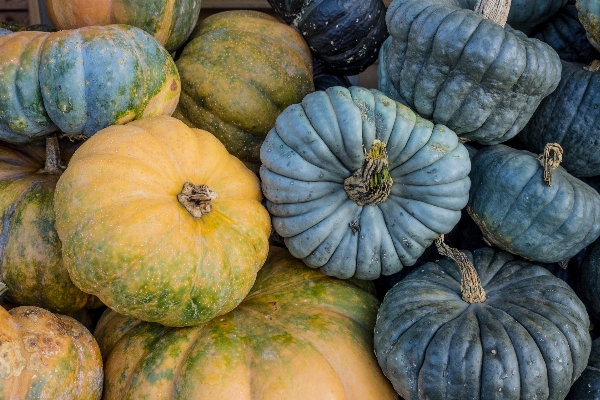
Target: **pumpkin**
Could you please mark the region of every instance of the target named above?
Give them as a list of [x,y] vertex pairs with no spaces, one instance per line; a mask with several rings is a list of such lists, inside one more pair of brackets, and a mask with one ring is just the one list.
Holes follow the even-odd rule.
[[496,145],[481,148],[472,159],[472,168],[470,176],[472,183],[467,210],[471,216],[481,229],[486,240],[501,249],[531,260],[551,263],[567,259],[573,256],[600,236],[600,195],[589,186],[571,175],[559,165],[552,171],[550,187],[544,177],[548,171],[545,164],[552,157],[544,157],[543,165],[536,155],[524,150],[516,150],[504,145]]
[[389,6],[386,19],[391,39],[381,68],[385,68],[388,82],[378,87],[392,86],[396,91],[385,91],[389,96],[407,105],[422,117],[447,126],[463,138],[488,145],[503,142],[515,136],[527,122],[542,99],[555,89],[560,79],[561,64],[556,52],[549,46],[537,40],[528,38],[522,33],[504,25],[505,19],[491,20],[487,16],[498,14],[502,17],[509,10],[503,9],[487,8],[492,2],[483,1],[481,11],[476,12],[461,8],[452,0],[394,0]]
[[329,87],[338,86],[348,87],[352,86],[347,76],[341,75],[330,70],[321,62],[317,59],[313,59],[313,79],[315,90],[325,90],[329,88]]
[[572,386],[565,400],[597,400],[600,396],[600,338],[596,338],[592,343],[591,353],[589,357],[588,365],[579,378]]
[[350,88],[334,87],[307,95],[300,104],[290,106],[278,117],[275,126],[269,133],[261,149],[261,183],[274,228],[283,238],[292,255],[302,259],[309,267],[319,268],[323,273],[341,278],[375,279],[381,275],[390,275],[413,263],[440,234],[449,232],[460,219],[461,209],[466,205],[470,183],[468,176],[470,165],[468,152],[451,130],[418,117],[406,107],[390,99],[381,92],[354,86]]
[[240,305],[229,313],[198,326],[182,328],[171,328],[126,317],[109,310],[101,318],[95,331],[105,362],[104,399],[140,398],[151,399],[287,399],[376,400],[397,399],[397,395],[378,367],[373,352],[373,328],[379,302],[372,293],[372,286],[364,282],[338,280],[309,269],[282,248],[272,248],[268,259],[258,275],[253,289]]
[[557,53],[563,61],[583,63],[588,64],[596,59],[600,59],[600,55],[587,39],[586,32],[578,18],[578,11],[574,4],[569,4],[564,7],[550,20],[538,27],[531,36],[540,40],[550,45]]
[[200,14],[201,0],[177,0],[173,1],[161,0],[157,1],[129,0],[45,0],[46,11],[50,20],[55,28],[59,30],[74,29],[89,26],[116,24],[126,24],[140,28],[151,35],[171,53],[184,43],[191,33]]
[[600,317],[600,241],[596,241],[589,247],[580,271],[579,284],[582,300],[589,306],[591,315],[596,318]]
[[576,5],[578,12],[578,16],[581,23],[585,29],[589,42],[600,52],[600,4],[594,0],[577,0]]
[[76,152],[57,184],[55,194],[56,228],[62,243],[63,259],[73,282],[86,293],[94,294],[107,306],[123,314],[171,326],[186,326],[204,322],[233,309],[248,293],[268,253],[268,240],[271,227],[268,213],[261,203],[262,198],[258,178],[236,158],[230,155],[219,141],[208,132],[189,128],[175,117],[157,116],[107,128],[88,139]]
[[170,115],[177,104],[180,91],[179,76],[172,58],[157,41],[140,29],[123,25],[113,25],[102,27],[90,27],[52,33],[42,32],[18,32],[0,37],[0,118],[0,139],[13,143],[33,142],[58,129],[68,135],[82,135],[87,138],[104,127],[128,122],[136,118],[164,114]]
[[268,0],[269,3],[284,21],[298,30],[306,41],[314,55],[331,70],[343,75],[356,75],[375,62],[380,46],[388,35],[385,20],[385,6],[383,0],[349,0],[345,1],[331,0]]
[[487,248],[462,253],[448,247],[441,260],[423,265],[393,287],[386,295],[378,312],[374,340],[376,355],[380,366],[399,394],[406,400],[427,399],[564,399],[571,385],[585,369],[590,352],[591,340],[588,330],[590,322],[584,306],[570,287],[545,269],[528,263],[511,254]]
[[101,399],[103,385],[103,366],[99,347],[91,333],[81,324],[70,317],[53,313],[38,307],[23,307],[12,308],[9,312],[0,306],[0,398],[14,400],[39,399],[67,400],[78,399]]
[[11,32],[24,31],[37,31],[50,32],[54,32],[57,30],[52,27],[48,25],[44,24],[35,24],[27,26],[17,22],[10,21],[0,22],[0,28],[8,30]]
[[269,15],[253,11],[228,11],[215,14],[205,19],[198,25],[176,63],[181,77],[182,92],[180,101],[173,116],[193,127],[208,130],[221,140],[230,153],[239,158],[255,171],[260,167],[259,151],[265,136],[273,126],[277,117],[287,106],[299,102],[307,94],[314,91],[312,76],[312,64],[310,51],[299,33]]
[[[7,299],[18,305],[36,306],[64,314],[69,314],[86,307],[98,305],[94,296],[82,292],[72,283],[62,258],[60,241],[55,228],[54,199],[54,190],[61,173],[59,156],[50,149],[47,157],[45,147],[38,145],[12,145],[0,142],[0,212],[2,216],[2,228],[0,232],[0,280],[8,286]],[[60,144],[63,160],[67,161],[77,146],[68,140],[62,140]],[[52,146],[58,145],[58,141],[48,140]]]

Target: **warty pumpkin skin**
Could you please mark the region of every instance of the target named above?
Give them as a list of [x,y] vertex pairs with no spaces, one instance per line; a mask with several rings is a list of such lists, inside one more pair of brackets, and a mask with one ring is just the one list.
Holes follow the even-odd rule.
[[72,318],[63,315],[55,314],[41,308],[24,306],[11,309],[10,313],[0,306],[0,398],[8,400],[48,399],[57,400],[100,400],[103,386],[103,366],[99,347],[91,333],[81,324]]
[[600,3],[594,0],[576,0],[576,6],[578,10],[578,16],[580,21],[584,27],[589,41],[600,52]]
[[268,259],[258,275],[253,289],[240,305],[230,312],[199,326],[183,328],[170,328],[125,317],[109,310],[101,318],[95,331],[105,362],[104,400],[129,398],[162,399],[235,400],[281,399],[378,400],[397,399],[397,395],[377,365],[373,352],[373,328],[379,303],[372,291],[372,285],[365,282],[338,280],[309,269],[282,248],[272,248]]
[[549,46],[537,40],[528,38],[521,32],[500,25],[471,10],[464,9],[454,0],[394,0],[387,9],[386,20],[391,39],[382,68],[386,68],[389,84],[394,87],[399,97],[390,92],[385,93],[407,105],[422,117],[447,126],[463,138],[487,145],[503,142],[515,136],[527,122],[542,99],[555,89],[560,79],[561,64],[556,52]]
[[208,132],[190,128],[173,117],[159,116],[137,120],[125,125],[106,128],[87,140],[76,152],[58,182],[55,194],[56,228],[63,245],[63,258],[73,282],[85,292],[95,294],[109,307],[123,314],[171,326],[195,325],[234,309],[249,291],[258,271],[266,259],[271,226],[268,213],[261,203],[262,196],[258,178],[237,159],[229,154],[220,142]]
[[49,18],[55,28],[59,30],[75,29],[87,26],[93,26],[115,24],[125,24],[137,27],[147,32],[151,35],[170,52],[176,50],[190,35],[200,14],[201,0],[95,0],[46,0],[45,3]]
[[401,396],[406,400],[429,399],[433,400],[444,399],[478,400],[483,399],[522,400],[564,399],[570,387],[586,367],[591,345],[589,330],[590,322],[584,305],[568,285],[543,268],[528,263],[509,253],[483,248],[466,254],[471,259],[487,297],[483,302],[467,303],[461,296],[461,271],[455,261],[445,257],[434,263],[428,263],[410,274],[387,293],[378,312],[374,339],[376,355],[380,366]]
[[287,106],[299,102],[307,94],[313,91],[311,52],[303,38],[297,31],[265,13],[239,10],[217,13],[203,20],[197,27],[176,63],[182,82],[182,92],[180,101],[173,115],[190,126],[208,130],[221,140],[230,153],[241,159],[256,172],[260,165],[259,150],[265,136],[273,126],[277,117]]
[[472,183],[467,210],[473,219],[480,227],[486,240],[501,249],[531,260],[551,263],[567,259],[573,256],[600,236],[600,195],[588,185],[571,175],[560,166],[552,172],[552,186],[548,186],[543,179],[544,167],[536,155],[524,150],[516,150],[502,144],[481,148],[472,159],[472,167],[470,178]]
[[[275,231],[283,237],[290,252],[311,267],[339,278],[375,279],[382,275],[390,275],[415,262],[423,252],[440,234],[449,232],[460,219],[462,208],[466,205],[470,183],[468,176],[470,165],[468,153],[455,134],[445,126],[436,125],[419,117],[407,108],[374,89],[333,87],[306,95],[301,103],[290,106],[280,115],[261,148],[261,183]],[[374,189],[375,201],[365,200],[355,192],[357,175],[374,159],[366,156],[383,144],[387,152],[386,167],[379,173],[362,176],[370,182],[390,178],[394,182],[373,186],[383,190]]]

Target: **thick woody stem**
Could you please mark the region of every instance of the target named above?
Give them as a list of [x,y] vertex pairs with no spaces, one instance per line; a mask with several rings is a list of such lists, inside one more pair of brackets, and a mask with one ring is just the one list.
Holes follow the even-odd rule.
[[594,60],[588,65],[583,68],[586,70],[592,72],[596,72],[600,71],[600,60]]
[[362,167],[344,181],[344,188],[349,198],[356,202],[359,206],[368,205],[377,205],[383,203],[388,197],[391,192],[393,181],[389,173],[386,148],[386,144],[375,138],[369,152],[365,152],[365,156]]
[[543,177],[545,183],[550,187],[552,186],[552,173],[560,164],[562,160],[563,150],[561,146],[557,143],[547,143],[544,149],[544,152],[539,154],[537,158],[542,164],[544,168],[544,172]]
[[0,296],[5,293],[8,289],[8,288],[4,283],[0,282]]
[[53,174],[60,175],[64,171],[66,167],[62,163],[61,159],[59,142],[57,134],[50,134],[46,139],[46,158],[45,165],[43,169],[38,170],[38,173],[45,174]]
[[206,185],[195,185],[187,181],[183,186],[182,191],[177,196],[178,200],[194,218],[200,218],[212,211],[212,206],[211,201],[217,198],[217,193],[212,190]]
[[462,299],[469,304],[486,302],[486,294],[482,286],[481,282],[473,265],[466,255],[457,249],[452,248],[444,243],[444,235],[442,235],[434,242],[439,253],[452,259],[456,262],[460,269],[462,277],[461,278],[461,288]]
[[474,11],[480,14],[485,18],[491,20],[504,27],[507,21],[508,16],[510,9],[511,4],[511,0],[479,0],[475,6]]

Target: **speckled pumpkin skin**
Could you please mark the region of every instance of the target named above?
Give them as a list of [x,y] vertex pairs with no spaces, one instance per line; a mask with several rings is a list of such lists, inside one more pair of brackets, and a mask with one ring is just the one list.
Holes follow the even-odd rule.
[[[45,147],[41,145],[11,145],[0,142],[0,212],[2,216],[0,236],[0,281],[8,286],[7,297],[11,302],[20,305],[38,306],[54,312],[69,314],[91,305],[97,301],[95,297],[78,289],[72,282],[62,260],[61,243],[55,229],[54,192],[59,175],[38,173],[45,163]],[[67,140],[62,142],[63,159],[67,161],[77,147]]]
[[273,126],[278,115],[289,105],[300,102],[304,96],[314,90],[312,78],[312,61],[310,51],[302,36],[292,28],[263,13],[251,11],[229,11],[216,14],[205,19],[198,25],[176,64],[181,76],[182,88],[181,99],[173,116],[194,127],[207,130],[215,134],[232,154],[239,158],[255,171],[260,167],[259,150],[266,135]]
[[0,306],[0,399],[15,400],[44,399],[61,400],[91,400],[100,399],[102,393],[103,377],[103,365],[98,345],[89,331],[81,324],[72,318],[63,315],[55,314],[38,307],[17,307],[8,312]]
[[173,51],[182,44],[190,35],[200,14],[201,0],[61,0],[46,0],[46,9],[50,20],[55,28],[60,30],[73,29],[89,26],[116,24],[125,24],[137,27],[147,32],[156,39],[169,51]]
[[[234,308],[249,291],[268,253],[268,239],[271,228],[269,215],[261,203],[262,195],[257,177],[236,158],[230,155],[219,141],[208,132],[190,128],[175,118],[162,116],[138,120],[122,126],[109,127],[90,138],[78,149],[58,183],[55,194],[56,228],[63,245],[63,257],[73,282],[85,292],[95,294],[108,306],[121,313],[145,320],[172,326],[194,325],[209,320]],[[185,182],[208,185],[218,196],[212,203],[212,211],[200,218],[193,217],[177,199]]]
[[125,317],[111,311],[105,312],[95,331],[105,362],[105,400],[128,398],[163,399],[235,400],[282,399],[376,400],[397,399],[396,394],[377,366],[372,345],[375,317],[379,303],[373,294],[371,285],[356,280],[340,281],[308,268],[282,248],[272,248],[269,258],[258,275],[252,291],[236,309],[203,325],[186,328],[170,328]]
[[576,6],[578,10],[578,15],[579,19],[586,31],[587,36],[591,44],[600,52],[600,3],[596,0],[576,0]]

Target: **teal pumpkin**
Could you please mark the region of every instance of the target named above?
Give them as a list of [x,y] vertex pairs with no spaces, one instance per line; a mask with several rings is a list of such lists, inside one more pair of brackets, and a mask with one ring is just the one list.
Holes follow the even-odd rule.
[[591,44],[600,52],[600,3],[596,0],[577,0],[576,4],[579,14],[578,13],[579,19],[586,31],[587,36]]
[[600,396],[600,338],[596,338],[592,343],[592,348],[587,367],[571,388],[565,400],[597,400]]
[[466,148],[458,142],[456,134],[443,125],[436,125],[416,115],[406,107],[392,100],[379,91],[356,87],[333,87],[323,91],[317,91],[304,97],[302,103],[290,106],[280,115],[261,148],[261,177],[263,190],[274,228],[284,241],[291,253],[313,268],[319,268],[326,274],[342,278],[374,279],[382,275],[390,275],[415,262],[428,246],[441,234],[449,232],[459,220],[468,198],[470,161]]

